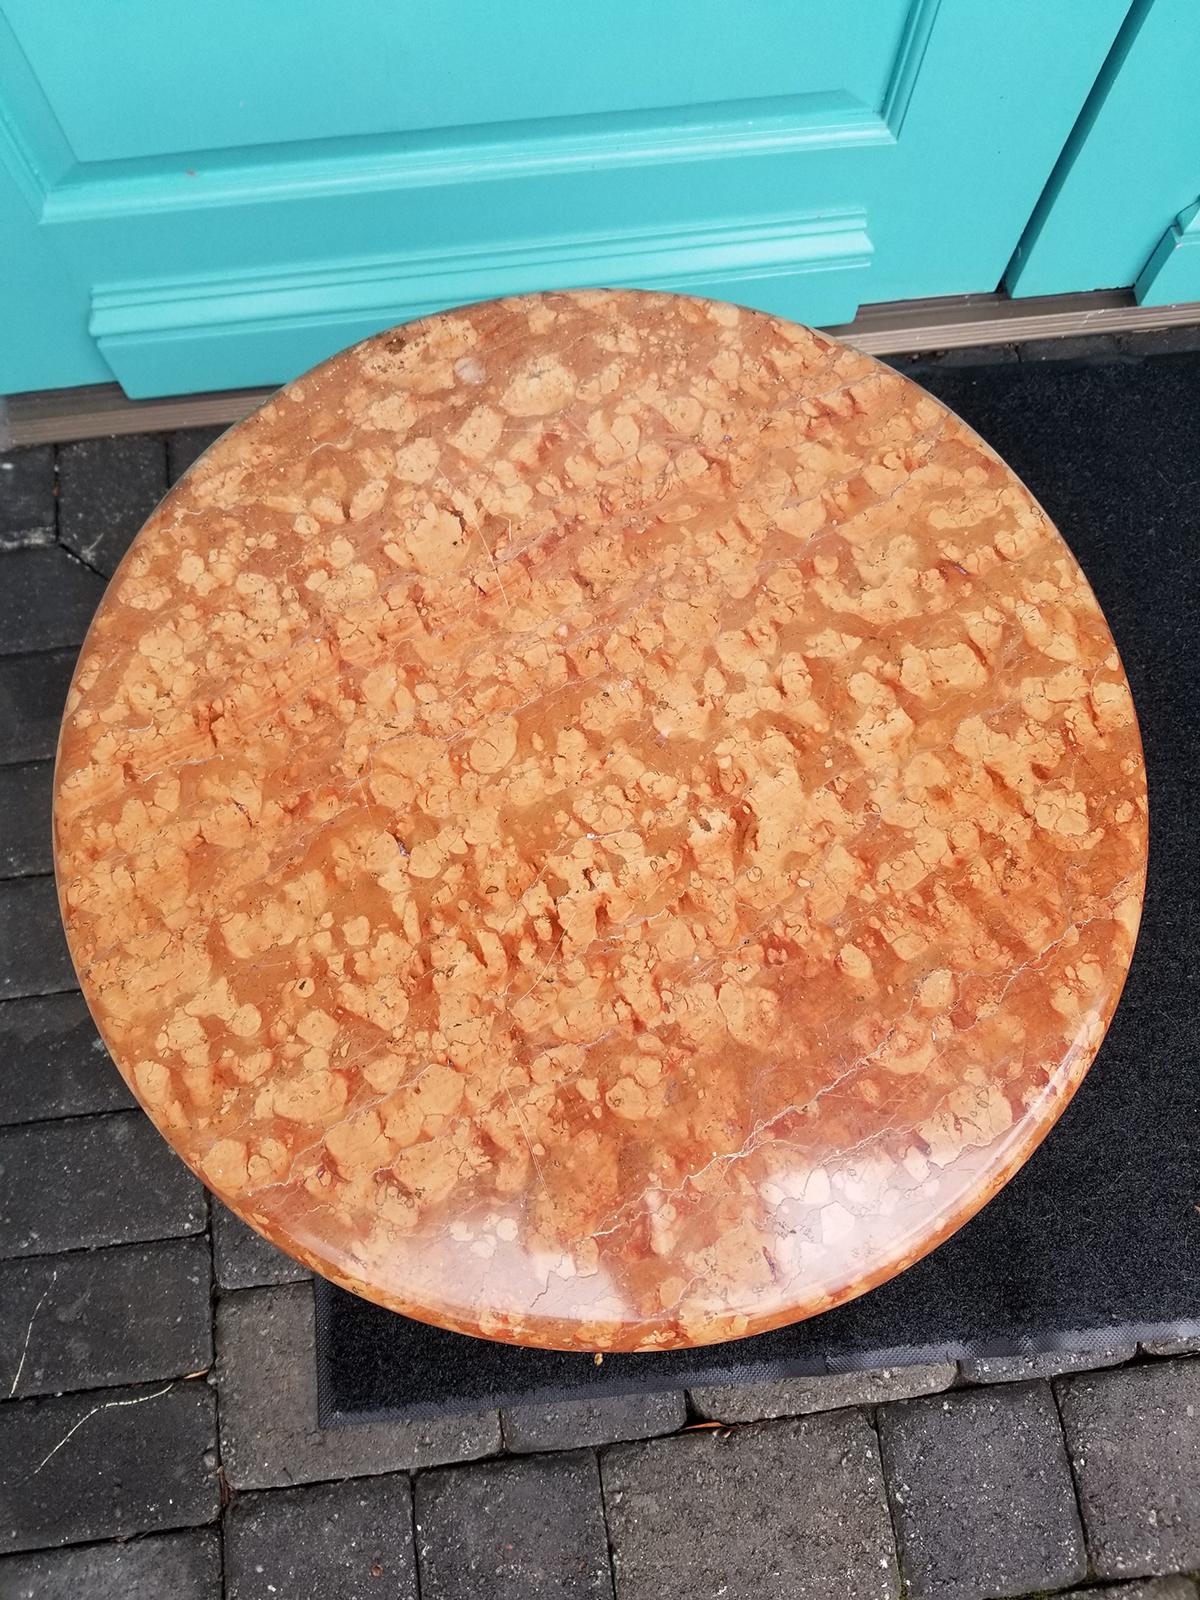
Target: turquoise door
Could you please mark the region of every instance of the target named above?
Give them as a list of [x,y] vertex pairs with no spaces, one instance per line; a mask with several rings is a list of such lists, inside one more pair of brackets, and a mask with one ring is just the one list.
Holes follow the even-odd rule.
[[571,6],[559,0],[210,0],[182,7],[146,0],[0,0],[0,282],[5,308],[0,390],[118,381],[134,396],[276,382],[365,333],[443,305],[527,289],[601,283],[671,287],[724,296],[817,324],[849,320],[862,302],[995,289],[1123,19],[1128,0],[750,0],[616,0]]
[[1007,281],[1013,295],[1023,296],[1131,286],[1140,304],[1161,305],[1200,300],[1200,11],[1195,0],[1136,0],[1015,256]]

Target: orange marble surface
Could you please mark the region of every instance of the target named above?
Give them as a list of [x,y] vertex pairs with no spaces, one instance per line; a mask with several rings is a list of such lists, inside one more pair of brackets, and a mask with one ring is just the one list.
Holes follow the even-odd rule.
[[968,1218],[1029,1155],[1083,1077],[1118,999],[1139,922],[1146,856],[1146,784],[1131,694],[1102,613],[1063,540],[1013,474],[968,428],[907,379],[824,336],[731,306],[658,294],[580,292],[479,305],[378,336],[306,375],[217,443],[155,511],[115,577],[81,655],[63,722],[54,834],[62,912],[83,989],[114,1059],[164,1136],[225,1202],[270,1239],[334,1281],[397,1310],[465,1332],[562,1349],[650,1349],[739,1337],[818,1312],[891,1276]]

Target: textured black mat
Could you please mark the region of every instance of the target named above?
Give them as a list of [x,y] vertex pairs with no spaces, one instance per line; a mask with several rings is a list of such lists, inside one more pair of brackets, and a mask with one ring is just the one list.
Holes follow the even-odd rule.
[[529,1351],[433,1330],[318,1283],[318,1378],[322,1421],[429,1413],[527,1399],[735,1382],[959,1356],[1102,1347],[1117,1337],[1171,1337],[1200,1331],[1200,1054],[1197,1050],[1200,943],[1193,934],[1200,882],[1195,797],[1200,716],[1196,688],[1200,582],[1200,355],[1172,355],[1084,364],[1053,362],[907,369],[990,440],[1039,497],[1070,543],[1099,596],[1123,655],[1140,716],[1150,780],[1151,862],[1146,911],[1133,969],[1106,1043],[1060,1124],[1018,1176],[959,1234],[894,1281],[831,1313],[770,1335],[695,1351],[604,1358]]

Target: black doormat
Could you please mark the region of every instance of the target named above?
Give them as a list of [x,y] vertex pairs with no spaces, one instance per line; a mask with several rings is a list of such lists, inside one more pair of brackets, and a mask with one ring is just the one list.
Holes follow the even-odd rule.
[[980,1214],[935,1252],[884,1286],[820,1317],[751,1339],[690,1351],[604,1357],[527,1350],[435,1330],[317,1282],[318,1393],[322,1424],[480,1408],[512,1400],[578,1398],[636,1390],[671,1389],[972,1356],[1093,1349],[1128,1339],[1180,1337],[1200,1332],[1200,1052],[1197,1048],[1200,947],[1192,922],[1200,911],[1200,844],[1195,797],[1200,716],[1196,684],[1200,583],[1200,354],[1077,363],[1051,362],[906,369],[979,431],[1026,482],[1064,533],[1096,591],[1121,650],[1139,712],[1149,774],[1151,818],[1150,878],[1142,930],[1126,991],[1099,1056],[1061,1121],[1026,1166]]

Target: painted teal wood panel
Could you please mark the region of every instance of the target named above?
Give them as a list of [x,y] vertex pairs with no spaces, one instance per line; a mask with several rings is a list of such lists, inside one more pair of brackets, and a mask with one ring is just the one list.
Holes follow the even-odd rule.
[[112,381],[112,371],[89,330],[79,291],[58,260],[49,239],[38,230],[35,215],[11,172],[0,162],[0,393]]
[[[283,146],[298,141],[504,125],[514,122],[765,100],[830,92],[865,106],[877,97],[898,47],[907,9],[899,0],[843,0],[840,5],[795,4],[795,0],[755,0],[744,15],[718,0],[645,6],[644,0],[609,0],[568,11],[560,4],[496,4],[491,0],[353,0],[338,6],[282,0],[205,0],[203,7],[177,8],[165,19],[160,0],[126,0],[98,9],[92,0],[6,0],[5,12],[78,161],[155,159],[167,153]],[[89,50],[68,48],[75,29],[84,29]],[[118,83],[124,92],[118,101],[103,89]]]
[[0,353],[0,389],[96,380],[98,362],[135,396],[280,381],[357,337],[437,307],[521,290],[605,283],[668,287],[718,295],[819,324],[849,320],[861,302],[993,289],[1122,22],[1128,0],[1050,7],[1026,0],[752,0],[734,9],[721,0],[607,0],[604,8],[535,0],[504,8],[485,0],[345,0],[337,8],[311,0],[215,0],[166,12],[152,0],[97,7],[92,0],[0,0],[0,157],[25,211],[13,230],[17,249],[56,263],[55,316],[17,319]]
[[1135,294],[1139,303],[1150,305],[1170,305],[1200,301],[1200,201],[1196,201],[1179,216],[1159,242],[1135,283]]
[[[1144,271],[1179,214],[1195,200],[1200,186],[1200,11],[1195,0],[1136,0],[1015,255],[1005,281],[1012,294],[1026,296],[1138,285],[1139,299],[1154,293]],[[1185,279],[1186,263],[1198,254],[1193,246],[1172,272],[1172,292],[1200,300],[1200,275]]]

